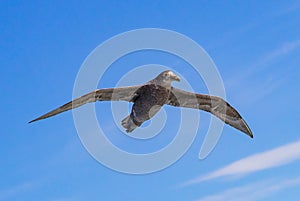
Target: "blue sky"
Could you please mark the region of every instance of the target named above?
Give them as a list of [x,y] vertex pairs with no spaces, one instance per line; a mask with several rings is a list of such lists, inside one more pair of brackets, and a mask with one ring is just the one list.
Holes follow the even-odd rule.
[[[300,41],[300,1],[253,1],[249,2],[239,1],[185,1],[128,1],[121,2],[102,1],[70,2],[52,1],[48,3],[43,1],[16,1],[2,0],[0,4],[0,42],[1,108],[2,139],[0,149],[0,200],[61,201],[94,200],[179,200],[217,201],[222,200],[269,201],[295,200],[299,197],[300,177],[299,171],[300,165],[299,109]],[[145,175],[132,175],[116,172],[102,165],[91,157],[80,141],[70,112],[33,124],[27,124],[28,121],[72,99],[73,85],[80,66],[89,53],[101,43],[117,34],[134,29],[150,27],[168,29],[181,33],[191,38],[203,47],[214,61],[223,79],[227,95],[227,101],[238,109],[253,131],[254,140],[226,125],[219,142],[211,154],[204,160],[198,160],[198,154],[209,124],[210,115],[200,111],[201,118],[197,136],[191,147],[183,157],[171,166],[161,171]],[[113,87],[125,73],[137,66],[152,63],[170,66],[185,77],[198,93],[207,93],[207,89],[200,77],[195,75],[187,63],[174,56],[149,51],[138,53],[134,53],[115,62],[99,83],[99,87]],[[138,141],[130,142],[115,124],[111,115],[110,103],[96,103],[97,115],[104,124],[108,136],[119,148],[138,153],[157,150],[164,146],[173,138],[172,125],[168,124],[159,137],[147,142]],[[167,107],[165,111],[169,115],[168,122],[176,121],[177,108]]]

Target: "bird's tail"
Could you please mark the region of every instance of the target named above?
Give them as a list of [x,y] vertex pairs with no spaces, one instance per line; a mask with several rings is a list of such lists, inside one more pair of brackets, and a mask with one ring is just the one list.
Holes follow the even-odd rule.
[[134,129],[138,127],[131,118],[129,114],[127,117],[122,120],[122,126],[125,128],[127,133],[129,133],[133,131]]

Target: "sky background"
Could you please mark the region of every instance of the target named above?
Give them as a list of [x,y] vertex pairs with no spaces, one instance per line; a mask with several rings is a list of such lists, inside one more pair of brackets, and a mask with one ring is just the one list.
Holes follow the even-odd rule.
[[[300,196],[300,135],[299,79],[300,71],[300,1],[294,1],[204,1],[122,1],[71,1],[31,1],[1,0],[0,5],[0,69],[1,97],[0,200],[10,201],[25,200],[35,201],[130,200],[214,201],[233,200],[253,201],[260,200],[269,201],[298,200]],[[184,34],[200,44],[208,53],[215,63],[222,77],[227,95],[227,101],[236,108],[246,120],[254,134],[254,140],[226,125],[221,137],[212,153],[204,160],[198,160],[198,153],[209,125],[210,115],[202,112],[196,139],[185,155],[171,166],[161,171],[146,175],[131,175],[117,172],[102,165],[91,157],[80,141],[70,112],[33,124],[26,124],[32,119],[72,99],[73,85],[80,66],[89,53],[101,43],[117,34],[130,30],[149,27],[168,29]],[[186,62],[174,56],[153,51],[146,51],[128,55],[112,64],[99,84],[99,88],[113,87],[124,74],[140,65],[155,63],[170,67],[180,73],[192,85],[194,90],[200,93],[207,93],[207,89],[201,79]],[[123,134],[114,121],[110,109],[110,103],[96,103],[97,116],[104,127],[107,136],[114,144],[123,149],[135,153],[146,153],[160,149],[169,143],[174,137],[173,126],[178,121],[177,108],[166,107],[165,111],[168,116],[166,127],[160,135],[148,141],[134,140]]]

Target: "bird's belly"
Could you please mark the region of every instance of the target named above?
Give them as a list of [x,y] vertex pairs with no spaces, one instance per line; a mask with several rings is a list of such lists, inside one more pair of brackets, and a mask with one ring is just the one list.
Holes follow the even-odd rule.
[[151,118],[159,111],[163,104],[162,104],[159,102],[152,102],[150,103],[146,101],[142,101],[142,100],[134,103],[132,110],[132,114],[134,118],[134,120],[140,123],[140,124],[147,120]]
[[168,95],[169,95],[167,90],[158,90],[154,91],[151,92],[153,93],[145,94],[141,97],[137,99],[134,103],[131,114],[134,121],[140,125],[145,121],[148,120],[154,116],[166,102],[168,99]]

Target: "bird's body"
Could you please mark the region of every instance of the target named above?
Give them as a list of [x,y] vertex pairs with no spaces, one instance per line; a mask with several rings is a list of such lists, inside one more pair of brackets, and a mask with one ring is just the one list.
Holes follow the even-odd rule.
[[144,122],[148,120],[153,117],[168,100],[170,92],[170,90],[163,86],[152,83],[148,83],[140,87],[136,92],[136,98],[135,96],[132,102],[133,102],[132,110],[129,116],[126,117],[122,122],[123,127],[126,128],[127,133],[128,132],[132,132],[136,127],[141,125]]
[[177,107],[183,107],[203,110],[211,113],[226,123],[250,136],[252,138],[253,136],[251,131],[247,124],[236,110],[224,100],[218,97],[201,94],[197,94],[177,89],[171,86],[171,81],[180,81],[180,78],[171,71],[168,70],[161,73],[154,79],[144,84],[144,85],[119,88],[101,89],[96,90],[87,94],[41,116],[31,121],[32,122],[50,117],[60,113],[80,106],[87,103],[98,101],[124,101],[133,102],[132,111],[127,117],[122,120],[122,125],[126,130],[126,132],[131,132],[138,127],[142,125],[142,123],[153,117],[160,109],[165,104]]

